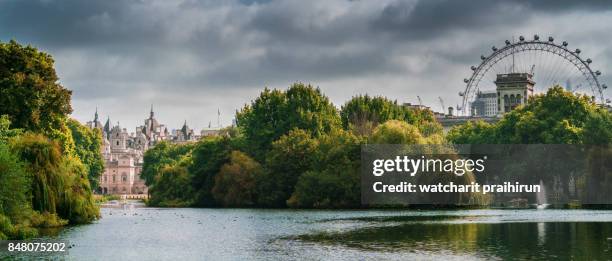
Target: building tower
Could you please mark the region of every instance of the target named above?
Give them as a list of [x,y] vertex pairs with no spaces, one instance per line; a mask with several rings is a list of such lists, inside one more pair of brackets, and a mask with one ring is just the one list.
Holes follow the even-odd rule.
[[118,124],[111,129],[110,138],[111,150],[114,151],[125,151],[127,148],[128,139],[128,135],[126,131],[120,127],[119,123],[116,123]]
[[92,129],[96,128],[102,130],[102,125],[99,120],[98,111],[96,106],[96,110],[95,112],[93,121],[90,121],[86,123],[89,128]]
[[529,96],[533,95],[533,89],[535,84],[532,74],[526,73],[511,73],[507,74],[498,74],[495,83],[496,84],[498,111],[497,111],[500,116],[512,110],[520,105],[526,104]]
[[108,116],[107,115],[107,120],[103,128],[103,134],[105,139],[110,139],[110,133],[113,126],[112,125],[110,121],[110,117]]

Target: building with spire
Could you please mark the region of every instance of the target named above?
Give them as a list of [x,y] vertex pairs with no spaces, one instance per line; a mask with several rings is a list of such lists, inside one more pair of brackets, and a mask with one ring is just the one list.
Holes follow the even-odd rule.
[[97,128],[98,129],[103,130],[103,127],[100,121],[99,120],[98,110],[96,106],[96,109],[93,121],[90,121],[85,124],[91,129]]
[[118,121],[114,126],[108,116],[104,125],[100,123],[97,107],[94,116],[94,120],[86,123],[89,128],[97,128],[101,130],[103,138],[103,143],[101,149],[105,162],[105,170],[100,179],[100,187],[96,189],[99,193],[108,194],[141,194],[145,195],[149,192],[144,180],[139,177],[142,170],[144,153],[150,148],[162,141],[174,143],[182,143],[195,142],[201,138],[201,135],[196,134],[194,130],[189,127],[186,120],[181,128],[169,131],[166,125],[159,123],[151,106],[148,118],[144,119],[144,124],[136,127],[135,132],[128,133],[127,129],[121,127]]
[[[121,127],[118,122],[117,125],[112,127],[110,132],[105,133],[104,137],[103,155],[105,162],[105,169],[100,178],[100,185],[99,192],[105,194],[142,194],[144,195],[148,193],[148,189],[144,181],[140,176],[142,169],[144,153],[148,147],[146,141],[143,136],[135,136],[129,135],[126,129]],[[106,126],[110,127],[110,123]]]
[[153,109],[153,105],[151,105],[150,113],[148,118],[144,120],[144,125],[137,127],[137,133],[142,133],[146,138],[149,146],[152,146],[161,141],[170,139],[170,134],[168,130],[164,124],[160,124],[155,117]]
[[199,139],[199,136],[196,136],[193,129],[189,128],[187,124],[187,123],[186,119],[181,129],[177,130],[174,131],[172,141],[176,143],[183,143],[188,142],[195,141]]

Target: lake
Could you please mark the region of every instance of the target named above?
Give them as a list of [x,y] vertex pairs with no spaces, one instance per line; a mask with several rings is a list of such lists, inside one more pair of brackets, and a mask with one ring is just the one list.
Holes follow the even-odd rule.
[[600,210],[464,210],[442,211],[394,210],[279,210],[257,209],[197,209],[189,208],[177,209],[147,208],[137,202],[102,208],[102,219],[92,224],[65,228],[50,236],[67,240],[74,245],[69,251],[69,260],[228,260],[251,259],[265,260],[290,259],[402,259],[434,260],[525,259],[529,258],[550,259],[592,259],[607,260],[612,259],[612,211]]

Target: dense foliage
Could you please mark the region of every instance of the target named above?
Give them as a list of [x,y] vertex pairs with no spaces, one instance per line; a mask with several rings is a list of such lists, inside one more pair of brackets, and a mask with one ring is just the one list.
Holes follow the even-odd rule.
[[490,124],[482,122],[471,122],[454,128],[449,131],[447,138],[452,142],[458,144],[607,144],[612,143],[612,118],[611,113],[595,104],[591,99],[585,96],[578,96],[566,91],[561,87],[557,86],[548,90],[547,93],[530,97],[529,103],[508,113],[496,124]]
[[340,126],[340,119],[337,110],[327,97],[322,94],[320,90],[309,85],[299,84],[294,84],[287,91],[273,90],[265,89],[250,105],[246,105],[236,116],[238,126],[243,132],[251,150],[255,153],[256,158],[263,161],[263,156],[270,147],[273,142],[294,128],[301,129],[313,136],[317,137],[332,130]]
[[70,103],[71,92],[60,85],[53,66],[53,59],[49,55],[29,46],[24,47],[12,41],[0,45],[0,239],[13,238],[18,239],[36,236],[37,228],[59,226],[91,222],[99,217],[99,210],[93,201],[91,185],[96,185],[97,178],[103,170],[103,163],[100,151],[101,138],[99,132],[93,131],[68,118],[68,114],[72,111]]
[[99,178],[104,170],[104,160],[101,153],[102,137],[101,131],[97,128],[91,129],[81,124],[77,121],[69,118],[68,123],[75,145],[75,152],[88,172],[88,178],[92,188],[98,188]]
[[301,207],[332,208],[347,207],[356,208],[360,206],[360,162],[361,144],[365,143],[365,139],[344,130],[336,130],[318,139],[317,150],[314,156],[313,163],[307,171],[299,177],[291,197],[287,200],[287,204],[292,207]]
[[396,101],[392,101],[384,97],[371,97],[366,95],[364,96],[356,96],[344,104],[340,112],[341,121],[344,128],[350,130],[359,135],[370,135],[374,128],[378,125],[391,120],[397,120],[404,121],[410,124],[421,126],[424,122],[434,122],[433,115],[430,110],[412,108],[402,105],[398,105]]
[[148,150],[144,157],[144,161],[148,163],[143,166],[143,169],[140,175],[145,181],[147,185],[152,185],[158,172],[164,167],[173,165],[180,161],[186,161],[190,155],[190,153],[193,148],[193,144],[177,145],[171,144],[165,141],[162,141],[152,148]]
[[60,85],[54,67],[54,62],[51,56],[30,46],[24,47],[13,40],[8,43],[0,43],[0,87],[0,105],[0,115],[8,115],[14,127],[33,131],[48,130],[48,128],[57,128],[61,124],[61,119],[72,112],[70,102],[71,92]]
[[72,112],[70,101],[71,91],[66,89],[58,83],[59,79],[56,74],[54,67],[54,61],[50,55],[39,51],[35,48],[30,46],[23,46],[14,41],[6,43],[0,42],[0,105],[0,115],[7,115],[12,124],[13,128],[23,129],[27,131],[39,132],[59,141],[65,151],[69,152],[73,149],[74,145],[66,126],[67,115]]
[[251,206],[255,205],[255,192],[256,180],[262,174],[263,170],[260,164],[241,151],[232,151],[230,157],[230,161],[222,166],[219,172],[215,177],[215,184],[212,190],[213,198],[223,206]]
[[[588,98],[576,96],[557,87],[545,94],[533,97],[528,105],[518,108],[493,125],[482,122],[472,122],[456,127],[445,138],[440,124],[436,122],[431,111],[402,106],[383,97],[357,96],[337,110],[319,90],[308,85],[294,84],[285,91],[265,89],[256,99],[237,113],[238,127],[224,131],[221,136],[207,137],[192,145],[173,145],[163,144],[146,152],[144,168],[145,177],[151,182],[151,205],[164,206],[200,206],[334,208],[360,207],[360,145],[367,143],[388,144],[445,144],[448,140],[454,143],[585,143],[606,144],[612,140],[611,113],[597,107]],[[472,174],[450,180],[457,183],[469,183],[475,179]],[[454,158],[454,151],[436,151]],[[443,180],[429,180],[423,182],[438,182]]]
[[[443,142],[442,129],[434,119],[432,112],[401,106],[382,97],[359,96],[350,101],[339,111],[318,88],[298,83],[291,86],[286,91],[265,89],[259,96],[237,113],[238,127],[225,130],[220,136],[204,138],[193,145],[171,145],[163,143],[147,151],[142,173],[150,186],[150,205],[161,206],[221,206],[244,207],[250,206],[269,207],[340,208],[360,207],[360,145],[368,142],[427,143]],[[370,131],[363,131],[353,126],[357,123],[348,115],[368,115],[356,117],[361,125],[372,127]]]
[[158,174],[155,178],[155,186],[151,187],[150,192],[151,196],[148,202],[152,205],[167,207],[180,207],[189,206],[191,203],[191,187],[189,183],[189,178],[187,170],[184,166],[177,165],[175,166],[166,166],[160,169]]

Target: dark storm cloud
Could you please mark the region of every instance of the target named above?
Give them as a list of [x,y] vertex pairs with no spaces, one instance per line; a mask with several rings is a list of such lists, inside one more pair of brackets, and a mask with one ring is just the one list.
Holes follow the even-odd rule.
[[416,2],[398,1],[388,4],[373,22],[373,27],[377,30],[395,33],[414,40],[423,40],[428,38],[439,37],[449,33],[464,30],[481,30],[491,28],[505,28],[515,26],[528,21],[533,14],[543,12],[565,12],[581,10],[596,11],[610,10],[612,6],[612,1],[601,0],[587,1],[559,0],[543,1],[509,0],[473,0],[467,1],[445,0],[430,0]]
[[[610,11],[611,1],[538,1],[434,0],[330,1],[326,0],[302,1],[237,0],[233,1],[160,1],[54,0],[28,1],[0,0],[0,40],[13,39],[36,46],[53,54],[63,84],[74,91],[74,99],[83,106],[99,102],[111,101],[116,111],[127,111],[126,117],[141,119],[130,114],[130,107],[148,107],[150,103],[162,103],[169,92],[175,100],[198,100],[202,106],[223,107],[225,111],[232,111],[246,101],[263,86],[282,88],[295,81],[309,82],[330,89],[340,96],[331,98],[339,103],[349,98],[358,90],[398,97],[406,97],[399,86],[413,89],[426,84],[437,88],[420,89],[425,97],[456,93],[457,87],[453,86],[469,72],[469,65],[479,62],[479,54],[489,52],[492,45],[519,34],[544,34],[575,35],[586,27],[603,32],[612,28],[600,28],[611,20],[556,27],[553,18],[562,21],[583,17],[587,14],[603,14]],[[609,47],[600,47],[602,64],[612,64]],[[571,41],[594,49],[602,45],[584,38]],[[225,99],[221,96],[227,89],[246,97]],[[91,109],[76,106],[75,116],[90,115],[82,111]],[[390,82],[388,87],[381,88],[380,80]],[[546,19],[537,23],[533,19]]]
[[155,39],[157,32],[155,23],[145,23],[137,17],[129,18],[130,10],[139,5],[145,6],[147,4],[135,1],[122,2],[118,1],[80,1],[76,0],[58,1],[21,1],[9,0],[0,3],[0,22],[3,26],[2,35],[9,35],[22,41],[30,41],[36,44],[43,43],[44,47],[55,48],[85,47],[108,44],[128,44],[134,41],[141,42]]
[[510,26],[520,21],[516,19],[518,13],[520,13],[522,8],[517,9],[507,8],[507,3],[485,0],[461,1],[448,1],[432,0],[430,1],[420,1],[413,3],[402,1],[395,2],[387,5],[372,23],[374,29],[389,32],[395,33],[414,40],[425,40],[429,38],[434,38],[441,37],[453,31],[476,27],[483,28],[494,27],[500,25]]
[[527,7],[536,11],[553,12],[562,12],[582,10],[589,11],[595,11],[610,10],[612,7],[612,2],[607,0],[587,0],[583,1],[565,0],[543,0],[539,1],[517,0],[517,2],[526,6]]

